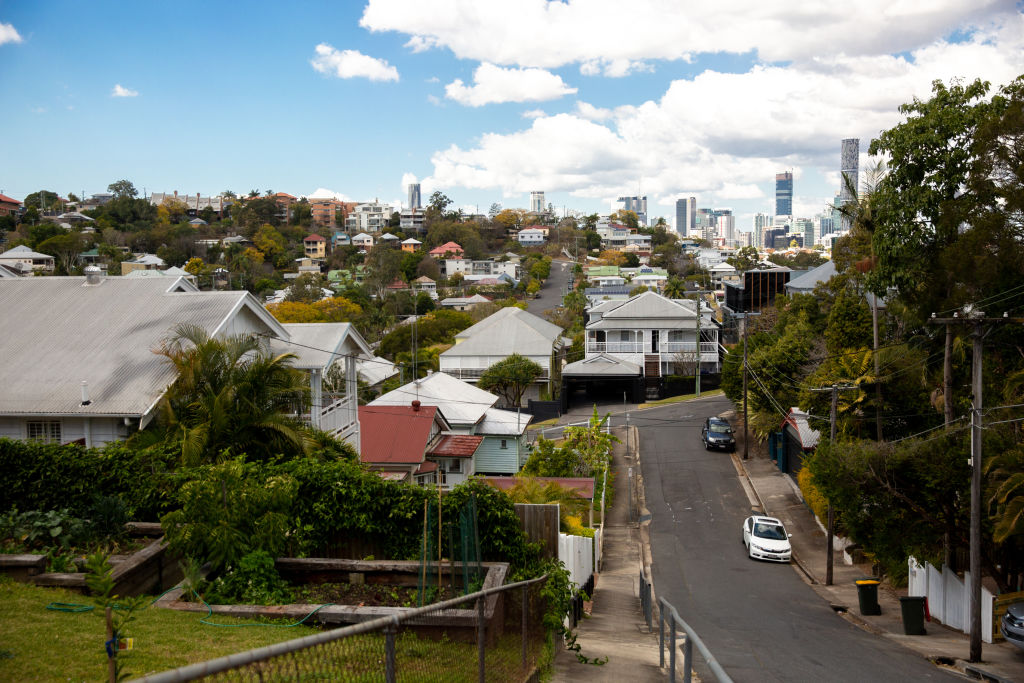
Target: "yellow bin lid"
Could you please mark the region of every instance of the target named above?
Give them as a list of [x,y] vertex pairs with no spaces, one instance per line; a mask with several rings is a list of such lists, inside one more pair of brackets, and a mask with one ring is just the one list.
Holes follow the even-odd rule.
[[873,580],[868,579],[864,580],[857,580],[854,582],[858,585],[876,585],[880,583],[878,580]]

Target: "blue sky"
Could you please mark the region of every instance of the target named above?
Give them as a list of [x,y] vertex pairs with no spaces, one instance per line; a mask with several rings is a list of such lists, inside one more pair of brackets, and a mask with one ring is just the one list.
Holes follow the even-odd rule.
[[749,229],[753,212],[772,212],[775,172],[794,170],[796,213],[810,216],[829,201],[838,187],[839,144],[843,137],[861,137],[863,169],[869,138],[899,121],[898,104],[928,96],[931,80],[982,77],[999,86],[1024,72],[1024,17],[1016,3],[997,0],[903,3],[868,0],[849,6],[810,2],[778,9],[750,0],[709,3],[617,3],[610,0],[484,3],[474,0],[372,0],[366,3],[228,3],[0,2],[0,125],[6,134],[0,191],[19,199],[38,189],[91,194],[124,177],[148,192],[285,191],[298,196],[331,193],[350,200],[405,201],[404,181],[422,180],[425,197],[438,188],[464,208],[528,207],[529,190],[541,190],[560,209],[607,212],[616,195],[647,193],[650,214],[674,220],[674,199],[694,195],[700,206],[734,208],[739,230]]

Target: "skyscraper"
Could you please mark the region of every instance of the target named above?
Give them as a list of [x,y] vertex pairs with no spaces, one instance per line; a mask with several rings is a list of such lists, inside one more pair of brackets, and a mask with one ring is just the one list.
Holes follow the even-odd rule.
[[[858,192],[859,139],[842,139],[841,152],[841,178],[840,197],[841,205],[846,205],[852,203],[856,200]],[[845,216],[841,216],[842,230],[846,231],[850,229],[850,219]]]
[[764,244],[764,231],[773,227],[773,217],[763,213],[757,213],[754,218],[754,237],[752,238],[753,244],[759,248],[763,248]]
[[776,175],[776,216],[792,216],[793,180],[793,176],[792,172],[783,172]]
[[534,213],[543,213],[545,210],[545,193],[542,191],[531,191],[530,211]]
[[410,209],[418,209],[422,207],[421,200],[421,192],[419,183],[408,184],[408,201]]
[[696,198],[694,197],[676,199],[676,229],[677,233],[684,237],[689,236],[696,226]]
[[639,226],[647,226],[647,196],[632,196],[630,197],[619,197],[616,201],[620,204],[619,208],[628,211],[632,211],[637,215]]

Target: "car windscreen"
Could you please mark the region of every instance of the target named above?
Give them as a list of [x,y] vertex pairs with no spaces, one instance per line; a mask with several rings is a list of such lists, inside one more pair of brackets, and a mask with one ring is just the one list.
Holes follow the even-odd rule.
[[710,432],[718,434],[728,434],[730,430],[728,425],[720,423],[710,423]]
[[772,540],[784,540],[788,537],[783,527],[775,524],[761,523],[754,524],[754,535],[757,537]]

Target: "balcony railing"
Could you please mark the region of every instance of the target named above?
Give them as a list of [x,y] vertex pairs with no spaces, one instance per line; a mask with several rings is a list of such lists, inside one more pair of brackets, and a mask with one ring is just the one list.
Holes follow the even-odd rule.
[[341,438],[345,437],[354,431],[357,427],[357,404],[353,397],[342,397],[321,410],[320,429]]
[[[586,353],[658,354],[665,355],[672,355],[680,353],[687,354],[697,354],[697,342],[659,342],[657,351],[653,350],[651,342],[601,342],[587,340]],[[718,342],[700,342],[700,351],[703,358],[711,354],[717,358]]]

